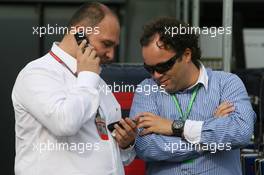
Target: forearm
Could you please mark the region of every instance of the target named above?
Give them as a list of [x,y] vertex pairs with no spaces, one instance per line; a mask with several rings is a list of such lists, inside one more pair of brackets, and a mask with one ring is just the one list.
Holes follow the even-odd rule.
[[254,112],[251,110],[247,110],[240,113],[236,112],[227,117],[221,118],[217,118],[211,117],[213,118],[203,121],[191,121],[192,124],[189,124],[185,126],[184,131],[184,135],[187,141],[191,143],[210,144],[230,144],[234,148],[240,147],[248,144],[251,137],[253,133],[253,131],[255,116]]
[[201,155],[201,152],[198,152],[198,150],[195,150],[194,145],[190,144],[189,144],[180,138],[178,137],[158,135],[154,134],[150,134],[142,137],[138,137],[136,140],[136,152],[138,156],[142,159],[146,161],[163,161],[180,162],[191,159],[195,158]]
[[231,116],[224,118],[222,118],[210,120],[205,121],[203,125],[201,137],[201,143],[231,143],[231,146],[235,148],[236,147],[244,146],[248,144],[249,144],[250,139],[252,136],[254,128],[254,113],[250,113],[247,118],[241,118],[237,115],[235,114]]

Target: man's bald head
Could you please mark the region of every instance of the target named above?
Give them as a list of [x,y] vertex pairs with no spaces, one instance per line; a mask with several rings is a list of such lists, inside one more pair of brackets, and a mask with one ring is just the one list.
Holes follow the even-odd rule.
[[78,43],[77,43],[74,35],[78,32],[84,32],[81,33],[93,48],[96,52],[96,54],[100,59],[100,64],[105,64],[109,63],[113,60],[114,56],[115,48],[119,43],[120,31],[120,26],[118,18],[108,7],[100,3],[92,2],[94,3],[86,3],[79,8],[75,13],[71,19],[68,26],[69,32],[64,36],[59,46],[68,53],[74,57],[76,57],[76,50],[78,50]]
[[115,17],[117,18],[116,14],[110,9],[106,6],[100,3],[94,2],[89,2],[91,3],[86,3],[79,8],[74,14],[71,19],[69,23],[69,27],[75,26],[78,25],[83,25],[92,27],[98,24],[103,20],[106,15],[110,15]]

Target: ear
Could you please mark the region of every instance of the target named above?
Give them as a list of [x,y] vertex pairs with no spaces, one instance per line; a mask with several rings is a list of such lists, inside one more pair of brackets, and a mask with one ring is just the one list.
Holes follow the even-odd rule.
[[163,42],[161,41],[156,41],[156,46],[161,49],[165,49],[165,46]]
[[183,54],[184,58],[183,56],[183,60],[187,63],[190,63],[191,61],[192,56],[192,52],[190,48],[186,48]]

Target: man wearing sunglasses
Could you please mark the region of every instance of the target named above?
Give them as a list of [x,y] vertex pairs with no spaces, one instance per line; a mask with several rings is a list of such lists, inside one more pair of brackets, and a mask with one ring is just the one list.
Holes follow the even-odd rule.
[[139,135],[136,139],[135,147],[138,156],[147,162],[147,175],[176,175],[189,174],[210,175],[214,174],[237,175],[242,174],[240,164],[240,147],[248,144],[252,135],[255,117],[255,113],[252,109],[246,90],[241,80],[234,74],[206,69],[200,61],[201,56],[201,52],[198,46],[198,36],[192,33],[176,34],[172,35],[164,29],[182,26],[188,26],[174,19],[165,17],[153,21],[144,27],[144,31],[140,41],[142,46],[142,52],[144,60],[144,66],[152,77],[141,82],[141,86],[148,85],[161,85],[166,91],[154,92],[149,95],[145,95],[144,92],[136,92],[130,114],[131,118],[136,119],[138,123]]

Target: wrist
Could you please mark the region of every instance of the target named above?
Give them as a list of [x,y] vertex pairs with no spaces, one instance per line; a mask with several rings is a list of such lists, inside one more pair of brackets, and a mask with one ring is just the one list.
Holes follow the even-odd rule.
[[134,146],[135,142],[135,141],[134,139],[131,143],[125,146],[120,146],[120,148],[124,150],[130,148]]
[[185,121],[181,120],[174,120],[171,125],[171,129],[173,134],[171,134],[177,137],[183,137],[183,133],[184,129]]
[[173,136],[174,135],[172,126],[173,124],[173,120],[172,122],[170,119],[169,124],[168,126],[170,126],[166,128],[168,128],[167,135],[169,136]]

